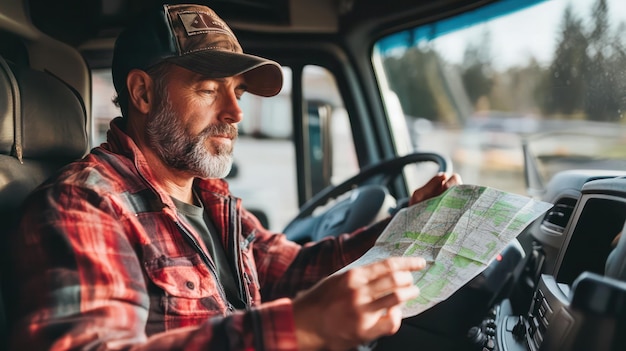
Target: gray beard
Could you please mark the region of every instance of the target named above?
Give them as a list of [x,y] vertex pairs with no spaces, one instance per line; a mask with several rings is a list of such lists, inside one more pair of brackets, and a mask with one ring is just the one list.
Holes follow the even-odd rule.
[[218,146],[213,155],[206,147],[206,140],[210,135],[227,133],[236,135],[237,131],[236,127],[228,124],[211,125],[195,136],[187,131],[185,127],[176,116],[166,94],[163,98],[158,110],[153,114],[149,114],[146,128],[147,142],[166,165],[174,169],[188,172],[198,178],[224,178],[229,173],[232,166],[232,147],[222,145]]

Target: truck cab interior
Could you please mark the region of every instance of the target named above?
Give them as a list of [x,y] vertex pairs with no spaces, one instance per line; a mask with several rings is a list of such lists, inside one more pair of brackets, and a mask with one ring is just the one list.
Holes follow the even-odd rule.
[[[421,314],[404,320],[398,333],[375,341],[367,347],[376,350],[476,350],[522,351],[626,350],[626,236],[620,235],[626,222],[626,39],[626,4],[619,0],[423,0],[389,0],[383,3],[371,0],[197,0],[214,9],[233,29],[246,52],[273,59],[282,65],[285,81],[281,93],[271,98],[244,97],[240,103],[245,112],[234,154],[236,166],[227,178],[234,194],[270,229],[302,244],[362,227],[405,206],[410,193],[438,172],[458,172],[466,183],[482,185],[532,197],[555,205],[527,228],[485,270],[449,298]],[[0,2],[0,212],[0,240],[10,236],[22,202],[29,192],[63,165],[77,159],[105,140],[110,120],[121,113],[111,102],[115,94],[109,72],[116,35],[147,9],[163,3],[159,0],[13,0]],[[6,318],[11,286],[1,285],[4,301],[0,306],[0,350],[11,331],[11,319]]]

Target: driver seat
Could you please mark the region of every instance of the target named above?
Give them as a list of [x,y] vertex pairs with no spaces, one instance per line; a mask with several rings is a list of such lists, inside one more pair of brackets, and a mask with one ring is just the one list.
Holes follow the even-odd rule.
[[[32,190],[64,165],[83,156],[88,150],[86,127],[86,109],[82,99],[78,93],[63,81],[49,73],[32,69],[27,64],[11,62],[0,56],[0,224],[0,250],[6,250],[6,239],[15,230],[22,202]],[[2,304],[11,294],[11,286],[6,283],[6,274],[2,274],[7,263],[3,261],[0,271],[0,350],[5,350],[8,330],[7,314],[10,314],[10,302]],[[6,252],[1,252],[0,257],[7,257]]]

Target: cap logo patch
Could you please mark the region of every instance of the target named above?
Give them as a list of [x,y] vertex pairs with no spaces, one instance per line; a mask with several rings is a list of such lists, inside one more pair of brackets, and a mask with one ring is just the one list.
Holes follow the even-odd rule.
[[188,12],[186,13],[180,13],[179,17],[188,35],[192,35],[202,33],[212,29],[219,29],[224,30],[223,24],[211,18],[208,14],[200,12]]

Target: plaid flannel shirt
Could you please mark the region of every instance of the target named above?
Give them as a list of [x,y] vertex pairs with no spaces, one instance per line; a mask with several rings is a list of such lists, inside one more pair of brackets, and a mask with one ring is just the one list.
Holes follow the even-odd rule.
[[40,186],[26,201],[18,235],[12,239],[8,272],[10,283],[7,288],[12,344],[15,350],[68,350],[73,349],[122,350],[293,350],[297,348],[290,297],[355,259],[371,247],[384,226],[384,222],[356,232],[302,247],[287,240],[284,235],[270,232],[263,228],[255,217],[242,208],[240,200],[231,195],[224,179],[196,180],[194,186],[221,236],[228,257],[234,262],[236,278],[249,307],[245,310],[232,310],[216,277],[213,262],[199,234],[178,216],[171,198],[153,180],[150,167],[138,148],[119,126],[124,122],[119,118],[112,122],[106,143],[92,150],[89,155],[65,168],[54,178]]

